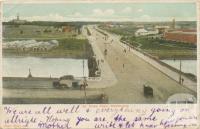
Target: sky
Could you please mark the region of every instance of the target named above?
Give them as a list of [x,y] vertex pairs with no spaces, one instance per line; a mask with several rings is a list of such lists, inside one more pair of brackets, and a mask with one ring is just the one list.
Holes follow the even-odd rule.
[[178,21],[196,21],[196,3],[59,3],[49,4],[45,3],[41,4],[26,4],[28,3],[20,4],[7,4],[9,3],[3,5],[3,17],[4,21],[8,21],[16,18],[16,15],[19,13],[20,19],[24,20],[33,21],[171,21],[174,17]]

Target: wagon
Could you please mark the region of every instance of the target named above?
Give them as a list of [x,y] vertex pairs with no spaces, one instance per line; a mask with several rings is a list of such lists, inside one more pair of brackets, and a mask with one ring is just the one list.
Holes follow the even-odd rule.
[[76,79],[71,75],[66,75],[61,77],[57,80],[54,80],[53,83],[53,87],[56,88],[60,89],[67,88],[79,88],[79,81],[78,80],[74,80]]
[[153,97],[153,88],[152,88],[148,85],[143,85],[144,95],[146,97]]

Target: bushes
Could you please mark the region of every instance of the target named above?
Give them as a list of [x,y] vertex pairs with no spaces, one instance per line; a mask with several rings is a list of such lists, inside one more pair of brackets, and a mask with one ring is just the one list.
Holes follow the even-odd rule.
[[59,47],[56,49],[67,50],[83,50],[83,45],[88,43],[88,41],[86,40],[72,39],[60,39],[58,40],[59,42]]
[[183,50],[194,49],[195,51],[196,47],[197,46],[190,44],[184,43],[171,41],[167,41],[162,39],[148,39],[145,37],[132,37],[134,36],[130,37],[129,36],[128,40],[130,43],[135,42],[139,44],[141,44],[141,48],[144,49],[159,50]]
[[181,58],[192,59],[196,59],[197,54],[196,53],[196,46],[192,44],[182,43],[181,42],[167,41],[163,39],[149,39],[144,36],[138,37],[131,36],[127,37],[125,37],[125,36],[120,39],[123,41],[125,41],[135,47],[139,47],[144,51],[154,56],[156,56],[160,58],[161,59],[177,59]]

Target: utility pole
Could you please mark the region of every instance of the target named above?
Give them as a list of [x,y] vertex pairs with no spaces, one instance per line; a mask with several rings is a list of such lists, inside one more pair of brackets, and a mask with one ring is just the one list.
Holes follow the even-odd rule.
[[83,82],[84,96],[84,103],[87,104],[87,100],[86,89],[87,84],[88,86],[85,74],[85,68],[84,70],[85,66],[85,44],[83,44]]
[[87,82],[86,77],[84,77],[83,85],[84,91],[84,103],[87,104],[87,100],[86,89],[87,84],[88,86]]

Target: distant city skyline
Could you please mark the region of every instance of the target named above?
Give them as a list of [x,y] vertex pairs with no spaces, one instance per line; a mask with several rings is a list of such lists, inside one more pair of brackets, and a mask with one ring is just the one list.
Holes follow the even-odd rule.
[[4,21],[8,21],[16,19],[18,13],[20,15],[20,19],[24,20],[33,21],[140,21],[138,22],[145,21],[172,21],[173,17],[178,21],[196,21],[196,3],[73,3],[43,4],[26,4],[28,3],[20,4],[7,4],[9,3],[3,5],[3,17]]

